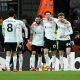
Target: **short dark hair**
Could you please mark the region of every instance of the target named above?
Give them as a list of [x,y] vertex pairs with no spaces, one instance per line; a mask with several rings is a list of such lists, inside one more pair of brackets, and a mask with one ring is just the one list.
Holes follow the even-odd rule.
[[38,18],[42,19],[42,15],[37,15],[36,18]]
[[64,13],[61,12],[57,15],[60,16],[65,16]]
[[14,9],[12,8],[10,9],[9,9],[8,13],[9,17],[13,17],[15,13]]
[[46,13],[48,13],[53,14],[49,11],[47,11],[43,14],[46,15]]

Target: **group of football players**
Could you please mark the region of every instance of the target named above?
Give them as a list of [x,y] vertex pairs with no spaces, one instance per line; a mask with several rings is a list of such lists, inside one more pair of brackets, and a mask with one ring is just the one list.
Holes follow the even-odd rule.
[[[31,54],[32,52],[30,59],[30,70],[33,71],[40,70],[41,72],[43,68],[42,66],[46,67],[45,66],[45,65],[47,66],[47,70],[51,70],[54,71],[55,69],[56,56],[57,52],[59,54],[60,66],[60,70],[63,70],[64,69],[63,56],[65,51],[67,55],[68,64],[68,68],[70,71],[70,60],[71,44],[71,40],[70,35],[73,34],[73,29],[72,31],[71,23],[66,19],[65,18],[64,12],[63,14],[62,12],[58,14],[58,18],[54,18],[52,13],[49,11],[47,11],[43,14],[45,15],[45,19],[44,17],[43,19],[41,15],[37,15],[35,18],[35,21],[32,23],[30,33],[30,39],[28,41],[30,42],[31,46]],[[14,15],[15,13],[13,9],[10,9],[8,13],[9,14],[9,18],[8,18],[3,21],[2,30],[4,38],[5,47],[6,57],[6,70],[9,71],[10,71],[10,64],[11,56],[13,56],[13,71],[17,71],[16,67],[17,61],[17,53],[18,51],[19,61],[19,71],[22,71],[23,59],[22,49],[23,41],[23,37],[24,36],[26,40],[28,37],[28,30],[25,25],[23,21],[14,18]],[[25,34],[24,35],[22,33],[22,29],[24,29]],[[37,66],[35,66],[36,62],[37,59]],[[52,60],[52,67],[50,61]],[[36,56],[37,54],[37,58],[36,60]]]

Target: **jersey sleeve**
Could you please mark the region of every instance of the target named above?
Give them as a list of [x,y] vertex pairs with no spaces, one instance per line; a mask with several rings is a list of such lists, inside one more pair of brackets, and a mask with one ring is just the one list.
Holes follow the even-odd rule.
[[32,24],[30,29],[30,33],[33,34],[33,30],[36,23],[34,21],[33,24]]
[[72,27],[70,22],[68,22],[67,29],[67,33],[66,31],[65,36],[67,36],[73,34],[73,32]]
[[25,34],[25,38],[28,38],[28,30],[25,24],[23,22],[22,29],[24,30]]
[[16,26],[16,42],[20,42],[20,35],[21,37],[20,32],[20,28],[18,24]]

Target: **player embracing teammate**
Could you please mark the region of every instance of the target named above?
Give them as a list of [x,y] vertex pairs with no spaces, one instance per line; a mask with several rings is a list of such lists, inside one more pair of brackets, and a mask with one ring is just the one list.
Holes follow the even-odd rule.
[[[42,28],[42,30],[44,34],[42,35],[43,37],[40,37],[38,33],[36,31],[42,32],[41,31],[41,29],[37,29],[39,30],[35,29],[38,28],[35,20],[34,24],[33,22],[33,27],[32,27],[34,31],[32,32],[34,32],[33,36],[34,34],[33,39],[35,40],[32,40],[32,53],[30,60],[32,61],[29,63],[32,64],[33,64],[33,61],[34,61],[34,65],[35,65],[35,61],[35,57],[36,56],[32,55],[36,53],[34,51],[33,53],[34,49],[33,42],[35,42],[35,44],[38,43],[37,46],[39,46],[40,41],[42,40],[44,41],[41,41],[45,43],[41,46],[43,46],[44,55],[46,63],[47,69],[47,70],[51,71],[50,70],[54,71],[55,70],[56,54],[57,53],[59,53],[60,66],[60,70],[63,70],[64,66],[63,61],[63,56],[65,51],[67,55],[68,65],[68,70],[70,70],[70,63],[71,65],[70,61],[70,57],[71,45],[71,40],[70,35],[73,33],[71,25],[69,21],[65,19],[65,17],[64,13],[59,13],[58,15],[58,19],[54,18],[52,14],[50,13],[52,12],[46,11],[44,15],[45,15],[45,19],[44,17],[41,22]],[[33,66],[32,66],[31,70],[36,70],[35,67],[36,66]],[[52,51],[50,52],[51,54],[51,58],[49,55],[49,51]],[[38,58],[38,60],[42,60],[42,58]],[[52,68],[51,65],[51,60],[52,62]],[[36,51],[36,48],[39,48],[37,47],[36,46],[35,50]],[[38,49],[37,49],[38,51],[42,51]],[[31,60],[33,58],[34,58],[34,60]],[[44,37],[44,39],[42,38]]]

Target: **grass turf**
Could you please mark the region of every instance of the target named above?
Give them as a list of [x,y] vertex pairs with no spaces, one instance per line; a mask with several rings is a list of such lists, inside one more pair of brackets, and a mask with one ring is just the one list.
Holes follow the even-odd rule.
[[78,71],[62,71],[50,72],[44,71],[40,72],[36,71],[37,72],[33,71],[34,72],[28,71],[24,71],[22,72],[0,72],[0,80],[80,80],[80,72]]

